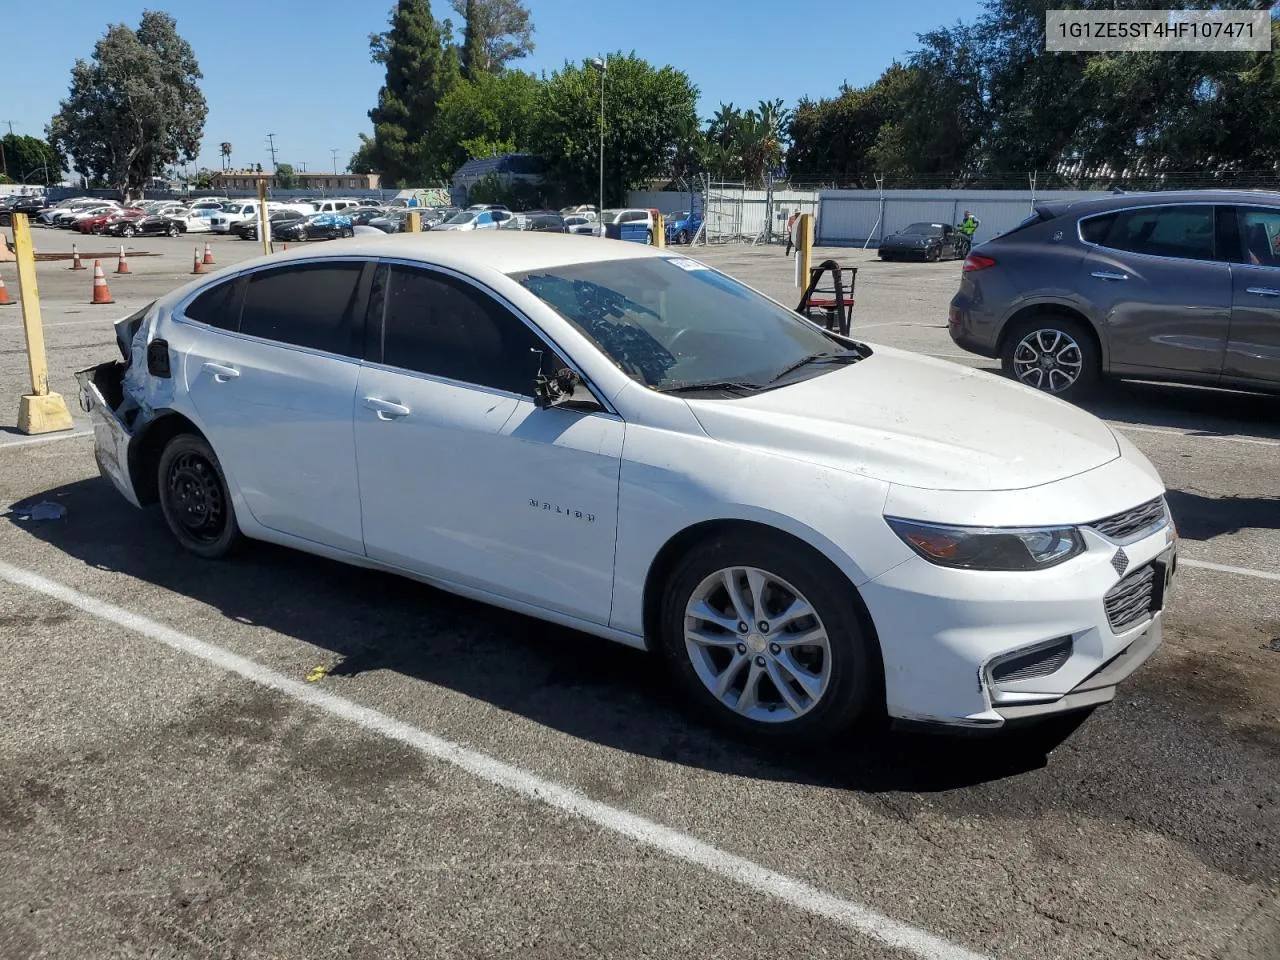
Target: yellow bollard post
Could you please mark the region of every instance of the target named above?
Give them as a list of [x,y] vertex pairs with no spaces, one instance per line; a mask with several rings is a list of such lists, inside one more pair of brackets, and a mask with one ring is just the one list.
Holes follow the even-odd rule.
[[406,232],[417,233],[421,233],[421,213],[416,209],[410,209],[407,220]]
[[264,255],[272,253],[273,248],[270,225],[270,220],[267,208],[266,183],[265,179],[259,179],[257,187],[258,191],[258,228],[263,246]]
[[666,247],[665,224],[665,219],[661,213],[654,214],[653,237],[653,245],[657,248],[662,249]]
[[813,216],[809,214],[802,214],[799,218],[797,230],[798,235],[797,254],[798,265],[796,282],[801,291],[807,289],[810,279],[812,263],[812,250],[814,237],[813,230]]
[[47,362],[39,302],[33,246],[27,214],[15,213],[11,215],[18,274],[18,280],[32,392],[21,397],[17,423],[18,429],[27,434],[40,434],[72,429],[73,424],[62,395],[49,391]]

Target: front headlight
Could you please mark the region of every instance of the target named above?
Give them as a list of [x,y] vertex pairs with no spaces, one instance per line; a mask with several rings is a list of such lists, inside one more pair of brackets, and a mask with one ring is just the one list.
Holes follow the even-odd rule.
[[885,520],[898,536],[919,555],[938,565],[967,569],[997,571],[1028,571],[1048,568],[1073,558],[1085,550],[1084,542],[1076,527],[1004,528],[950,526],[890,517]]

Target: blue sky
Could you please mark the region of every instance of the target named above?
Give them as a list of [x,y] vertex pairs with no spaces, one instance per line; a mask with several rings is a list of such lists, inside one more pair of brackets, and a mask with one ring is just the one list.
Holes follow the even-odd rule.
[[[269,162],[266,133],[275,132],[278,160],[309,170],[332,169],[332,148],[337,148],[340,169],[358,144],[358,133],[371,131],[367,116],[382,80],[381,68],[369,61],[367,35],[384,28],[392,0],[264,0],[256,4],[221,4],[207,0],[41,0],[1,0],[0,30],[22,39],[4,44],[5,80],[0,85],[0,130],[39,135],[65,95],[74,59],[88,56],[109,22],[136,25],[144,8],[164,9],[177,18],[179,30],[193,46],[204,74],[203,88],[209,107],[201,164],[217,168],[219,142],[231,141],[235,166]],[[916,46],[915,34],[978,14],[979,0],[913,0],[909,3],[727,0],[527,0],[535,27],[535,53],[517,65],[538,72],[609,50],[633,50],[654,64],[669,63],[684,70],[701,91],[700,114],[708,117],[722,100],[744,106],[781,96],[790,105],[802,96],[828,96],[845,80],[854,85],[870,82],[892,61]],[[455,17],[446,0],[431,4],[437,18]]]

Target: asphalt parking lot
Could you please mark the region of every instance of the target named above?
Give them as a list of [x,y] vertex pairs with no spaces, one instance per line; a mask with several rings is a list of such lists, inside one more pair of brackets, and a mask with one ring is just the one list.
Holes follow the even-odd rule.
[[[894,733],[818,754],[778,753],[728,738],[692,719],[645,655],[400,580],[261,545],[228,564],[205,564],[178,550],[157,511],[134,511],[98,476],[70,374],[114,355],[110,323],[184,281],[198,237],[134,239],[128,277],[104,260],[115,305],[89,306],[91,275],[48,261],[38,269],[52,380],[79,419],[71,436],[26,439],[13,428],[27,376],[18,307],[0,307],[0,907],[0,957],[520,957],[1195,958],[1280,959],[1280,399],[1158,385],[1114,384],[1088,405],[1147,453],[1166,481],[1184,558],[1166,621],[1166,644],[1110,704],[1065,736],[970,742]],[[861,251],[818,251],[858,265],[854,335],[989,369],[951,344],[944,323],[960,264],[880,264]],[[797,298],[780,247],[723,246],[693,254],[787,302]],[[260,245],[214,236],[215,269],[257,254]],[[69,233],[36,230],[41,252],[69,250]],[[64,507],[61,520],[27,519],[39,502]],[[83,252],[110,252],[112,243],[76,238]],[[0,274],[16,298],[16,270],[3,263]]]

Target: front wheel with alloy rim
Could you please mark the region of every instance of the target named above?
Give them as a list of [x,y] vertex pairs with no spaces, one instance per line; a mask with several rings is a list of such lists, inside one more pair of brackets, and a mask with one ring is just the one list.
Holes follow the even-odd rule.
[[1005,338],[1001,359],[1004,372],[1025,385],[1067,399],[1082,396],[1095,386],[1101,377],[1100,359],[1096,343],[1091,333],[1080,322],[1050,314],[1033,317],[1009,331]]
[[170,440],[161,455],[158,467],[159,499],[166,522],[174,536],[185,549],[205,559],[218,559],[231,553],[239,544],[242,537],[235,516],[224,474],[215,453],[202,436],[183,432]]
[[855,610],[854,588],[830,563],[806,547],[784,537],[742,534],[714,538],[694,548],[674,568],[663,599],[661,629],[663,651],[678,681],[711,719],[736,731],[779,740],[819,740],[848,729],[877,702],[884,685],[877,652]]

